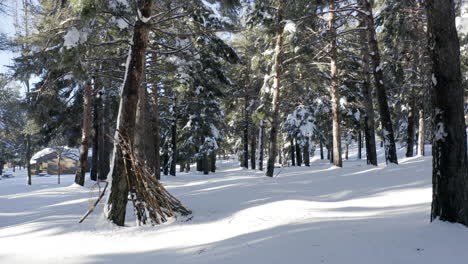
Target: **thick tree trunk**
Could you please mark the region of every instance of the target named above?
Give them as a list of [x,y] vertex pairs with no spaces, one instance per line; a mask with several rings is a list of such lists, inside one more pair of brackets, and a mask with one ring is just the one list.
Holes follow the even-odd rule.
[[376,37],[374,20],[371,1],[360,0],[362,6],[367,15],[363,15],[366,21],[368,46],[370,53],[369,53],[372,65],[372,69],[377,93],[377,98],[379,107],[380,117],[382,125],[385,151],[386,162],[398,164],[398,159],[397,155],[393,129],[390,113],[387,100],[386,89],[383,77],[383,65],[381,61],[380,54]]
[[[336,12],[329,12],[329,27],[330,49],[330,71],[331,85],[330,92],[331,96],[332,114],[332,122],[333,126],[332,130],[333,150],[333,164],[338,167],[342,167],[342,157],[340,123],[340,113],[339,104],[340,98],[338,90],[339,88],[339,80],[337,64],[337,40],[335,24],[336,16]],[[335,10],[335,0],[331,0],[329,4],[329,10]]]
[[92,103],[91,82],[92,81],[88,80],[85,85],[84,95],[83,110],[82,136],[80,148],[80,152],[79,163],[75,176],[75,183],[83,186],[85,181],[85,175],[87,166],[88,150],[91,129]]
[[295,143],[296,143],[295,147],[296,155],[296,162],[297,166],[302,166],[302,157],[301,148],[299,143],[296,137]]
[[259,170],[262,171],[263,171],[264,150],[264,133],[265,135],[264,128],[265,130],[264,122],[263,120],[260,120],[259,139]]
[[464,95],[460,65],[460,47],[455,22],[454,0],[433,0],[426,3],[428,22],[428,29],[430,37],[431,55],[433,62],[434,104],[434,129],[433,154],[433,195],[431,215],[431,221],[437,218],[443,221],[457,222],[468,226],[468,172],[467,147],[464,112]]
[[[124,159],[128,159],[128,153],[123,153],[122,138],[133,144],[139,88],[142,82],[144,71],[145,55],[148,39],[149,25],[138,19],[134,25],[132,41],[128,56],[124,82],[121,91],[121,95],[114,148],[112,167],[108,177],[111,182],[110,190],[108,199],[104,209],[105,214],[108,220],[120,226],[124,225],[125,221],[126,207],[129,191],[127,179],[132,172],[128,166],[125,166]],[[151,0],[143,0],[139,2],[139,9],[142,16],[147,17],[151,17]]]
[[[155,164],[155,138],[153,135],[153,129],[152,124],[150,121],[149,111],[150,107],[149,101],[148,90],[146,83],[142,83],[138,88],[138,100],[136,114],[134,134],[134,140],[133,138],[135,153],[136,157],[143,162],[143,164],[150,174],[154,174],[158,169]],[[141,78],[144,79],[146,78],[146,70],[145,73]],[[145,53],[145,58],[147,57]]]
[[283,33],[284,29],[283,22],[283,17],[284,7],[286,3],[286,0],[278,0],[278,4],[276,18],[276,41],[273,71],[274,76],[273,80],[272,93],[272,113],[271,118],[272,118],[270,134],[270,148],[268,158],[266,176],[273,177],[274,171],[275,159],[278,153],[277,148],[277,141],[279,121],[279,110],[280,98],[282,66],[283,44]]
[[418,137],[418,155],[420,156],[424,156],[425,154],[425,118],[424,111],[421,105],[421,109],[419,111],[419,118]]
[[407,138],[407,146],[406,157],[412,157],[414,154],[414,146],[416,118],[416,99],[413,94],[410,99],[410,107],[408,113],[408,117]]

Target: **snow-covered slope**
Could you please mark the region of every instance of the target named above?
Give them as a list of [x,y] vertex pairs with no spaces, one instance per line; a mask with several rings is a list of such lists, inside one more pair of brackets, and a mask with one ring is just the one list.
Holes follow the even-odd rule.
[[[116,227],[103,222],[99,207],[82,225],[77,223],[81,215],[87,210],[89,201],[96,195],[96,188],[72,185],[73,175],[63,176],[63,186],[57,186],[55,177],[33,178],[33,186],[27,186],[24,175],[0,181],[0,263],[234,263],[357,263],[361,264],[406,263],[465,263],[468,258],[468,229],[460,225],[429,221],[431,194],[431,156],[402,159],[399,166],[369,167],[364,161],[346,160],[342,169],[332,167],[325,161],[315,159],[310,167],[282,168],[276,178],[267,178],[260,172],[238,169],[235,161],[224,161],[218,173],[207,176],[195,173],[163,178],[163,182],[173,194],[194,211],[193,219],[187,222],[180,221],[158,227]],[[129,225],[133,224],[129,205]]]

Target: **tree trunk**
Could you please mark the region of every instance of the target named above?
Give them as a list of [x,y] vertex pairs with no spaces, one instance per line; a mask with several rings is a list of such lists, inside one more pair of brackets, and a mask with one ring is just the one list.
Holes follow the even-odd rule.
[[[177,114],[174,114],[174,119],[171,128],[171,156],[172,154],[171,160],[170,167],[170,171],[169,175],[176,176],[177,153]],[[176,109],[177,101],[175,96],[174,99],[174,109]]]
[[309,143],[310,145],[309,140],[309,139],[307,136],[306,141],[306,142],[303,148],[303,153],[304,165],[308,167],[310,166],[310,158]]
[[62,157],[63,156],[59,155],[58,160],[58,184],[60,184],[61,172],[61,163]]
[[110,130],[108,120],[110,115],[109,110],[109,102],[108,96],[104,92],[104,88],[100,92],[100,96],[102,100],[102,111],[98,112],[100,126],[99,124],[99,147],[98,151],[99,169],[98,176],[99,180],[106,180],[110,169],[110,159],[112,144],[109,137],[110,135]]
[[287,0],[278,0],[278,4],[276,18],[276,41],[273,71],[274,76],[273,80],[272,93],[272,113],[271,118],[272,118],[270,134],[270,148],[268,158],[266,176],[273,177],[274,171],[275,159],[278,153],[277,148],[277,141],[279,121],[279,106],[281,82],[282,66],[283,44],[283,34],[284,28],[282,24],[283,22],[283,17],[284,7]]
[[[337,64],[337,40],[335,24],[336,16],[336,12],[329,12],[329,27],[330,49],[330,67],[331,89],[330,88],[331,97],[333,128],[332,127],[333,147],[333,164],[338,167],[342,167],[342,157],[340,123],[340,113],[339,104],[340,98],[338,90],[339,88],[339,80]],[[329,4],[329,10],[335,10],[335,0],[331,0]]]
[[243,139],[243,150],[242,163],[242,167],[248,169],[248,165],[249,157],[248,152],[249,154],[248,139],[249,137],[248,132],[249,128],[248,124],[247,109],[244,109],[244,120]]
[[345,159],[348,160],[349,158],[349,145],[347,142],[345,146],[346,147],[345,152]]
[[[151,92],[153,103],[151,119],[153,125],[153,129],[152,136],[153,134],[154,154],[154,160],[155,176],[159,181],[161,176],[160,155],[160,129],[159,114],[159,110],[158,105],[159,107],[158,89],[157,85],[154,81],[151,86]],[[157,60],[155,51],[151,55],[151,59],[155,64]]]
[[419,111],[419,119],[418,138],[418,155],[420,156],[424,156],[425,154],[425,118],[424,111],[421,105],[421,109]]
[[381,61],[380,54],[376,37],[373,13],[372,12],[372,6],[371,1],[359,0],[362,6],[367,15],[363,15],[366,21],[368,46],[370,53],[369,53],[372,65],[372,68],[377,94],[381,122],[382,124],[386,162],[398,164],[398,160],[397,156],[392,123],[387,100],[386,89],[383,78],[383,65]]
[[[96,181],[97,181],[99,169],[99,142],[100,122],[99,117],[101,109],[102,102],[101,101],[101,97],[99,93],[98,92],[96,97],[95,95],[95,99],[93,102],[93,127],[94,135],[93,139],[92,156],[92,160],[90,176],[91,180]],[[98,85],[96,83],[97,79],[94,79],[94,87],[96,92],[97,90]]]
[[[127,64],[124,81],[121,92],[119,112],[117,120],[117,129],[115,140],[112,167],[109,174],[111,183],[108,199],[104,209],[105,214],[108,220],[120,226],[124,225],[125,221],[126,207],[129,191],[127,180],[132,171],[125,167],[124,159],[128,159],[128,154],[123,152],[122,138],[133,144],[136,118],[136,113],[138,101],[138,93],[143,77],[144,72],[145,54],[148,39],[149,25],[138,19],[134,25],[132,41],[127,60]],[[139,2],[139,10],[143,17],[151,17],[151,0],[144,0]]]
[[321,139],[319,145],[320,143],[320,159],[323,160],[324,159],[324,155],[323,146],[322,140]]
[[251,128],[252,130],[251,141],[251,150],[250,157],[251,169],[255,170],[256,168],[256,148],[257,150],[256,143],[256,133],[255,128],[252,124]]
[[295,147],[294,142],[292,137],[290,140],[290,152],[291,164],[292,166],[296,166],[295,149]]
[[212,151],[210,155],[210,171],[214,173],[216,172],[216,152],[214,151]]
[[[138,100],[135,119],[134,140],[133,138],[135,153],[136,157],[143,162],[143,164],[150,174],[155,174],[158,169],[155,164],[155,138],[152,133],[153,133],[153,129],[152,124],[150,121],[149,111],[150,107],[149,102],[148,91],[146,83],[141,83],[138,88]],[[141,76],[142,80],[146,78],[146,71],[144,66],[144,74]],[[145,58],[147,57],[145,53]]]
[[300,145],[297,140],[297,137],[295,141],[296,143],[295,147],[296,155],[296,162],[297,166],[302,166],[302,160],[301,149]]
[[85,181],[85,176],[87,164],[88,154],[88,149],[91,129],[92,101],[91,85],[91,81],[89,79],[85,85],[84,95],[83,110],[82,136],[80,148],[80,152],[79,163],[75,176],[75,183],[83,186]]
[[416,99],[414,95],[415,94],[413,94],[410,99],[410,107],[408,113],[408,117],[407,138],[407,146],[406,157],[413,157],[414,153],[414,143],[415,133],[416,113]]
[[208,156],[205,152],[203,155],[202,165],[203,167],[203,174],[207,175],[208,173],[209,175],[209,165]]
[[359,129],[358,132],[358,159],[362,159],[362,136],[361,129]]
[[163,158],[162,156],[163,164],[163,174],[167,176],[169,173],[169,161],[170,157],[169,154],[168,149],[164,148],[163,153]]
[[263,171],[264,150],[264,127],[264,121],[260,119],[259,139],[259,170],[262,171]]
[[431,221],[437,218],[443,221],[457,222],[468,226],[468,172],[467,147],[464,112],[464,95],[460,65],[460,47],[455,22],[454,0],[434,0],[426,2],[426,7],[428,19],[428,30],[430,38],[431,56],[433,61],[434,107],[434,129],[433,154],[433,195],[431,215]]

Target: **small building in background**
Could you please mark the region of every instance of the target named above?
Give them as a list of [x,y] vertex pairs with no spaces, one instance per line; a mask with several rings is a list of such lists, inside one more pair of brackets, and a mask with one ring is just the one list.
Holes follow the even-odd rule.
[[[31,174],[37,175],[40,173],[46,173],[50,175],[57,175],[59,172],[59,158],[60,156],[60,174],[75,174],[79,161],[79,149],[66,147],[49,147],[41,150],[33,155],[30,161],[31,165]],[[90,148],[88,151],[88,158],[86,172],[90,172],[91,163],[92,151]]]

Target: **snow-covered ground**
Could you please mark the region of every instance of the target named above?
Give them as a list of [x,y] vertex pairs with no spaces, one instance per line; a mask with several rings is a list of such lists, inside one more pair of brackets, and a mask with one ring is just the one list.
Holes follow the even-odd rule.
[[223,263],[337,263],[381,264],[386,263],[466,263],[468,256],[468,229],[460,225],[441,222],[429,223],[431,192],[431,157],[401,158],[399,166],[373,167],[355,159],[355,153],[351,153],[351,159],[344,162],[344,169],[335,168],[325,161],[314,159],[310,167],[282,168],[276,178],[266,178],[262,173],[236,168],[237,162],[227,160],[221,164],[219,172],[207,176],[195,173],[181,174],[176,177],[164,177],[163,181],[170,191],[194,212],[192,220],[185,222],[181,220],[166,225],[153,227],[135,227],[131,221],[131,208],[129,204],[129,227],[120,228],[103,222],[100,206],[82,225],[77,222],[96,195],[96,188],[89,185],[82,187],[73,185],[73,175],[62,176],[62,185],[56,185],[56,177],[33,177],[33,186],[27,186],[24,172],[18,172],[16,178],[0,180],[0,263]]

